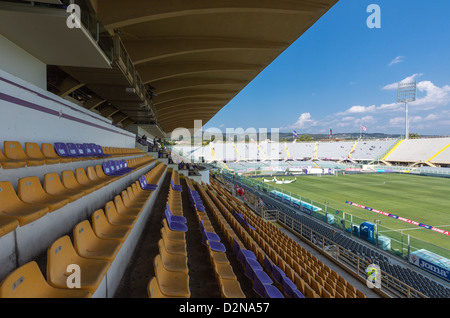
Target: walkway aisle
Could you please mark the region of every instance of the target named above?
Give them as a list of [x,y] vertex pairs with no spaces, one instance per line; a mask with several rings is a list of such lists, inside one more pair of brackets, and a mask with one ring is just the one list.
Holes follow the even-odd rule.
[[214,270],[211,263],[207,249],[201,242],[201,234],[197,217],[190,201],[186,182],[184,178],[180,178],[180,183],[183,188],[182,194],[183,214],[187,221],[188,232],[186,234],[189,272],[190,280],[191,298],[220,298],[220,291],[214,274]]
[[150,280],[154,275],[153,261],[155,256],[159,253],[157,244],[161,236],[160,230],[162,226],[162,219],[169,189],[171,173],[167,173],[163,182],[159,193],[147,222],[146,226],[137,245],[116,293],[115,298],[148,298],[147,291],[147,286]]

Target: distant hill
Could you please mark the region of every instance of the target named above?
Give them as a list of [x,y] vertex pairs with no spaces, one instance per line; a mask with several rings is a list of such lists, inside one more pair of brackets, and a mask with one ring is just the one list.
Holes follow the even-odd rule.
[[[402,135],[397,134],[373,133],[363,133],[361,136],[364,139],[377,139],[394,138],[398,138]],[[359,133],[336,133],[331,136],[331,140],[354,140],[360,137]],[[315,141],[320,140],[330,140],[330,135],[326,134],[306,134],[310,136]],[[293,133],[279,133],[279,140],[285,139],[288,141],[293,141]],[[298,137],[302,136],[299,133]]]
[[[396,139],[404,135],[399,134],[372,133],[371,133],[362,133],[361,136],[362,139],[384,139],[388,138],[391,139]],[[360,133],[336,133],[331,136],[331,140],[356,140],[360,138]],[[330,140],[330,135],[326,134],[299,134],[297,138],[307,135],[311,138],[311,141],[326,141]],[[278,140],[283,141],[292,142],[294,138],[292,133],[280,132],[278,134]],[[421,135],[420,138],[435,137],[440,137],[435,135]],[[271,133],[267,132],[263,138],[266,139],[271,139]],[[247,136],[240,139],[241,135],[238,135],[238,140],[244,140],[249,141]],[[223,141],[225,141],[225,132],[223,135]],[[209,142],[209,140],[204,140],[204,142]],[[259,135],[257,137],[261,142]],[[194,136],[192,136],[192,140],[194,140]]]

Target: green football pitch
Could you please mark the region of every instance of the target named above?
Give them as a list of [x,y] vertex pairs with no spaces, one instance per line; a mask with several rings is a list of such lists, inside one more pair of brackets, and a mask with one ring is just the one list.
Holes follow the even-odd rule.
[[[288,184],[277,184],[270,182],[264,184],[301,196],[304,201],[310,203],[310,200],[318,203],[322,208],[326,201],[329,214],[337,210],[346,212],[346,223],[349,214],[353,215],[353,220],[366,220],[370,222],[380,220],[379,234],[397,238],[400,237],[398,233],[402,233],[401,240],[409,234],[412,239],[416,238],[450,250],[450,237],[446,235],[396,219],[367,210],[349,205],[345,201],[349,201],[359,204],[448,231],[450,230],[450,179],[444,178],[392,173],[393,174],[359,174],[310,176],[297,176],[296,181]],[[279,177],[277,179],[292,180],[294,177]],[[257,179],[262,182],[262,178]]]

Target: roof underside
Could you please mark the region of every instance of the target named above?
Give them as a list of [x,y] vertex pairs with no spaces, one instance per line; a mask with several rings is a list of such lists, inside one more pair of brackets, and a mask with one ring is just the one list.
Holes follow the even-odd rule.
[[[151,86],[156,96],[152,99],[157,111],[157,120],[162,130],[168,133],[179,127],[192,128],[195,120],[201,120],[204,125],[266,67],[297,39],[337,2],[337,0],[306,1],[302,0],[241,0],[237,1],[207,0],[172,1],[150,0],[99,0],[91,2],[97,11],[99,19],[111,34],[118,31],[126,49],[143,82]],[[131,111],[127,115],[137,121],[145,121],[145,112]]]

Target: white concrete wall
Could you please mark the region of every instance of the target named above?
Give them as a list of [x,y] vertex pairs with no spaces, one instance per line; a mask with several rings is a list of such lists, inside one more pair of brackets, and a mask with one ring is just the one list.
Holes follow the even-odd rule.
[[57,142],[94,143],[104,146],[135,148],[135,135],[121,128],[113,126],[109,120],[82,107],[70,102],[32,84],[24,80],[14,76],[0,69],[0,146],[3,147],[3,140],[21,141],[23,146],[26,141],[39,143],[46,142],[53,143]]

